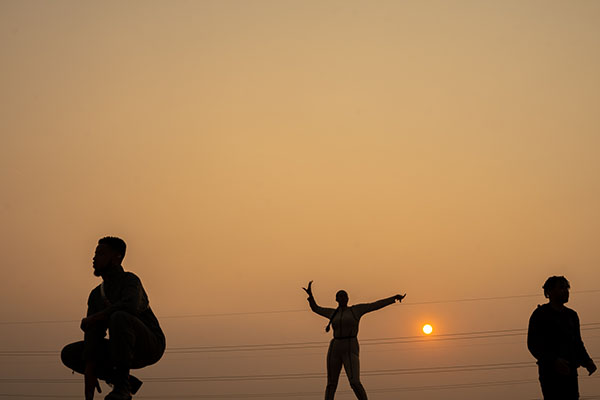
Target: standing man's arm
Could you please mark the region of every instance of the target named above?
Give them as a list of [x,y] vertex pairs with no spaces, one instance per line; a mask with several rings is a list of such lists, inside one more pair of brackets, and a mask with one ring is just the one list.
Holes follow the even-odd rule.
[[359,304],[354,306],[353,305],[354,309],[358,311],[359,317],[369,312],[375,311],[395,303],[396,301],[401,302],[406,296],[406,294],[402,295],[398,294],[398,295],[393,296],[370,303]]
[[541,364],[553,363],[558,357],[556,353],[549,349],[544,338],[543,324],[539,307],[532,314],[529,320],[527,339],[527,345],[530,352]]
[[587,369],[589,375],[593,374],[597,369],[595,364],[587,352],[583,343],[581,336],[580,327],[580,323],[577,314],[575,314],[576,329],[577,353],[577,357],[580,363],[583,367]]
[[335,311],[335,309],[322,307],[317,304],[312,292],[312,280],[308,284],[307,288],[302,289],[307,293],[309,297],[307,299],[309,303],[311,310],[317,314],[329,319],[331,318]]

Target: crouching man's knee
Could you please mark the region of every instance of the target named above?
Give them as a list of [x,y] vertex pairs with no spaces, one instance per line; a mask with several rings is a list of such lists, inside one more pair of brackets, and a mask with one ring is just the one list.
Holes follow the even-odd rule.
[[84,342],[76,342],[67,345],[62,349],[61,354],[61,360],[64,365],[68,368],[77,372],[82,372],[84,367],[83,354]]

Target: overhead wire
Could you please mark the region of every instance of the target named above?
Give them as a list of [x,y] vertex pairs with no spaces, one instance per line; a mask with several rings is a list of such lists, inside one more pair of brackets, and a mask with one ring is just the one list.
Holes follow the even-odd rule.
[[[385,393],[408,392],[435,391],[461,389],[467,389],[492,387],[527,384],[533,384],[537,383],[537,379],[515,379],[511,380],[489,381],[455,383],[449,384],[426,385],[380,388],[370,388],[369,393]],[[239,393],[202,394],[154,395],[140,395],[135,398],[142,399],[227,399],[270,398],[311,397],[322,397],[322,391],[305,391],[301,392]],[[61,395],[46,394],[0,393],[0,397],[17,398],[31,397],[32,398],[80,398],[80,395]],[[588,400],[600,398],[600,394],[592,394],[580,397],[583,400]],[[338,393],[345,394],[353,393],[348,390],[339,390]]]
[[[526,332],[525,328],[479,331],[439,334],[434,337],[412,336],[372,338],[360,340],[362,345],[379,345],[437,341],[484,339],[511,336],[523,336]],[[257,351],[317,348],[326,346],[327,342],[294,342],[288,343],[249,344],[233,345],[177,347],[170,348],[166,351],[175,354],[188,353]],[[398,375],[409,374],[443,373],[523,368],[532,366],[531,361],[510,363],[477,364],[431,367],[363,371],[364,376]],[[146,378],[146,382],[223,382],[256,380],[308,379],[325,377],[324,373],[286,374],[188,377],[168,377]],[[177,396],[140,396],[139,398],[152,398],[227,399],[293,397],[322,395],[322,392],[291,392],[287,393],[259,393]],[[481,387],[536,382],[536,380],[515,380],[511,381],[476,382],[457,384],[394,388],[372,388],[369,392],[380,393],[400,391],[437,390],[460,388]],[[307,311],[305,310],[275,310],[268,311],[204,314],[195,314],[172,316],[164,316],[161,318],[184,318],[266,314],[275,314]],[[408,303],[403,305],[415,305],[480,301],[530,297],[536,297],[540,295],[517,295],[515,296],[503,296]],[[38,350],[0,351],[0,356],[57,356],[57,351]],[[65,383],[80,382],[80,380],[61,380],[37,378],[25,379],[0,379],[0,383]],[[74,398],[80,396],[14,394],[0,393],[0,397],[67,398]],[[70,321],[3,321],[0,325],[17,324],[53,323],[79,322],[74,320]],[[581,330],[600,330],[600,322],[581,324]],[[581,399],[600,399],[600,395],[590,395]],[[578,293],[600,292],[600,290],[585,290]]]
[[[306,391],[302,392],[288,392],[266,393],[244,393],[216,394],[172,395],[158,395],[138,396],[137,398],[141,399],[145,398],[149,399],[172,398],[201,399],[231,399],[254,398],[278,398],[308,396],[322,396],[322,391]],[[452,384],[411,386],[384,388],[370,388],[368,392],[375,393],[391,393],[405,391],[446,390],[445,389],[471,388],[491,386],[495,386],[510,385],[536,382],[532,379],[522,379],[518,380],[491,381],[477,382],[471,382]],[[31,395],[19,394],[12,394],[0,393],[0,397],[25,397]],[[60,397],[55,395],[33,395],[30,397],[55,398]],[[343,394],[352,392],[347,390],[340,390],[337,392]],[[61,397],[70,398],[77,396],[71,396],[67,395]]]
[[[310,312],[305,308],[301,309],[275,310],[255,311],[233,312],[211,313],[190,314],[170,315],[158,316],[161,319],[203,318],[236,316],[251,315],[265,315],[291,313]],[[525,294],[521,295],[496,296],[486,297],[481,297],[453,299],[413,302],[409,302],[403,303],[403,306],[411,306],[437,304],[473,302],[480,301],[503,300],[521,298],[525,298],[540,297],[540,294]],[[77,323],[81,320],[70,319],[72,320],[37,320],[15,321],[0,321],[0,325],[16,325],[39,324],[50,324],[73,323]],[[599,293],[600,289],[590,289],[588,290],[573,291],[572,293],[582,294],[589,293]]]
[[[379,369],[361,371],[362,376],[410,375],[465,372],[515,369],[530,368],[535,368],[535,364],[531,361],[520,361],[518,362],[507,362],[480,364],[466,364],[439,366],[432,366],[412,368]],[[326,374],[321,372],[307,372],[302,373],[263,374],[245,375],[229,375],[195,376],[155,377],[148,377],[144,378],[145,382],[164,383],[216,382],[262,381],[282,380],[313,379],[326,377]],[[64,378],[0,378],[0,383],[5,384],[63,384],[80,383],[80,379]]]
[[[400,344],[423,342],[436,342],[458,340],[470,340],[517,336],[524,336],[528,329],[520,328],[495,330],[474,331],[440,334],[433,337],[415,336],[408,336],[373,338],[361,339],[361,346],[366,346]],[[300,350],[325,347],[329,343],[324,341],[309,341],[305,342],[274,343],[254,344],[222,345],[177,347],[168,347],[165,352],[173,354],[206,353],[237,352],[242,352],[292,350]],[[6,350],[0,352],[0,357],[20,356],[25,357],[55,356],[60,353],[55,350]],[[584,331],[600,329],[600,322],[593,322],[591,323],[581,324],[581,330]]]

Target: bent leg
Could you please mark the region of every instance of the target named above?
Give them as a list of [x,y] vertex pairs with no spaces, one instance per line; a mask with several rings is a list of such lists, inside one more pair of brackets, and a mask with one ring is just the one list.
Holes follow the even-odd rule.
[[[67,344],[61,351],[61,360],[66,367],[78,373],[83,375],[85,371],[85,361],[83,357],[84,349],[84,341]],[[107,356],[99,360],[96,360],[96,374],[99,379],[111,384],[114,372],[113,369],[112,362]],[[142,384],[140,380],[129,374],[128,380],[131,388],[131,393],[135,394],[139,389]],[[109,354],[108,348],[109,348],[108,340],[103,339],[102,346],[103,350],[99,353],[106,355]]]
[[342,366],[342,360],[336,352],[335,349],[334,342],[333,340],[330,344],[327,355],[327,384],[325,394],[325,400],[333,400],[334,398],[337,387]]
[[140,319],[124,311],[117,311],[110,316],[109,325],[109,343],[111,358],[116,366],[130,368],[142,368],[158,361],[164,352],[164,348],[156,336],[144,324]]
[[115,388],[105,399],[129,399],[132,393],[136,392],[141,383],[138,379],[133,380],[129,373],[131,368],[141,368],[154,363],[158,361],[164,352],[164,342],[161,342],[139,318],[125,311],[116,311],[110,315],[108,327],[109,333],[109,352],[113,366],[113,370],[111,378]]
[[[83,357],[84,349],[84,342],[82,341],[69,344],[64,347],[61,352],[61,360],[66,367],[80,374],[84,374],[85,366],[85,361]],[[101,347],[105,349],[98,353],[107,356],[96,360],[96,374],[99,379],[104,380],[110,379],[112,373],[110,360],[108,357],[108,340],[103,339]]]

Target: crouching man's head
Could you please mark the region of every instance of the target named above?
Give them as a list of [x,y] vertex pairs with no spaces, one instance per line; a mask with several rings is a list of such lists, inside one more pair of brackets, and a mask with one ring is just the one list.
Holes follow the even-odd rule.
[[125,255],[126,249],[126,244],[121,238],[108,236],[100,239],[98,242],[93,259],[94,276],[101,276],[106,272],[115,267],[120,266]]

